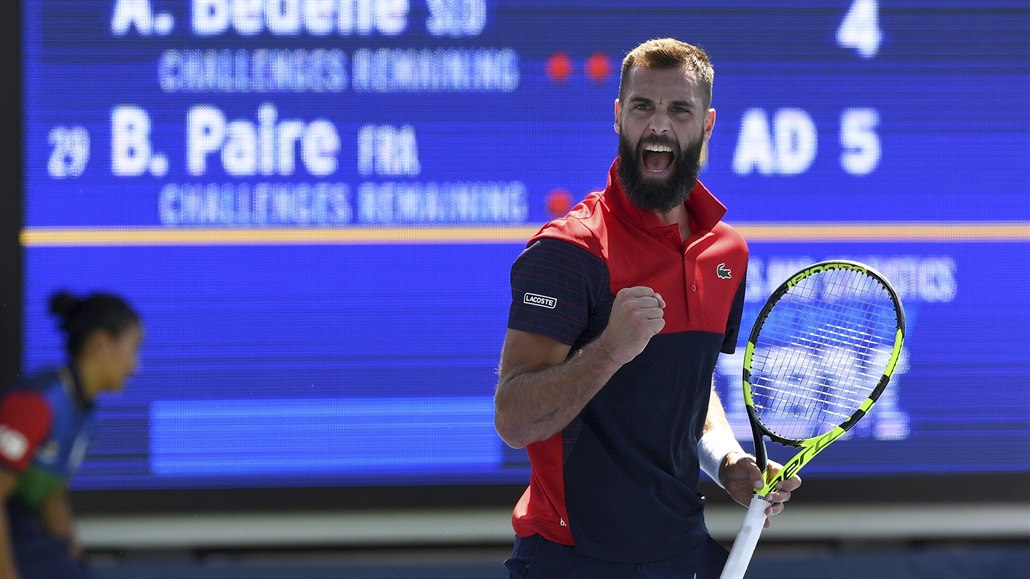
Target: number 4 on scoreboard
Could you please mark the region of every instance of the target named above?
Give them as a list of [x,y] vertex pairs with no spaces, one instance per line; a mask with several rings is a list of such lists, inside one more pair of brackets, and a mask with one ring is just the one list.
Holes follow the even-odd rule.
[[836,41],[841,48],[854,48],[863,58],[871,58],[876,56],[882,41],[882,31],[879,25],[877,0],[855,0],[842,21],[836,33]]

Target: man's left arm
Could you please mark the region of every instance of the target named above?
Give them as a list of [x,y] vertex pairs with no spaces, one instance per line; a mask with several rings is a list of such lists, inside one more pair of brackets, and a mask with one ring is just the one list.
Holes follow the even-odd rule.
[[[725,489],[736,502],[747,507],[755,490],[764,488],[763,476],[755,461],[754,457],[743,450],[737,441],[726,417],[723,406],[714,386],[713,382],[702,438],[698,443],[699,457],[702,469]],[[801,478],[795,475],[778,484],[775,490],[766,495],[765,500],[773,504],[765,511],[768,517],[782,512],[785,502],[790,501],[791,493],[801,485]],[[782,465],[769,459],[768,468],[772,477],[782,469]],[[770,525],[767,518],[766,526]]]

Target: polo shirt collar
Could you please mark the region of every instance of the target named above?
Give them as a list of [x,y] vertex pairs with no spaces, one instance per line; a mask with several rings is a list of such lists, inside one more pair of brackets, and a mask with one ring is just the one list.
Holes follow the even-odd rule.
[[[658,216],[655,212],[639,208],[630,201],[624,191],[618,175],[619,158],[617,157],[610,168],[607,185],[604,194],[605,200],[612,206],[618,208],[617,213],[626,220],[643,229],[664,229],[669,227]],[[698,180],[684,202],[690,217],[693,235],[699,235],[707,232],[714,228],[726,213],[726,207]]]

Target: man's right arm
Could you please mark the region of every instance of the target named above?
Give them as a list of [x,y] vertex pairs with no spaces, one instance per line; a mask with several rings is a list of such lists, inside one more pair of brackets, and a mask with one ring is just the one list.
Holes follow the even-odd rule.
[[564,428],[603,386],[619,367],[603,350],[599,341],[592,342],[568,359],[569,346],[542,335],[509,329],[505,338],[499,371],[499,380],[495,396],[495,427],[502,439],[513,448],[521,448],[533,442],[545,440]]
[[520,448],[532,443],[548,439],[569,424],[620,367],[634,358],[644,349],[651,337],[661,331],[665,323],[661,313],[665,303],[660,295],[645,287],[633,287],[620,290],[615,299],[607,327],[598,338],[570,356],[570,346],[543,335],[508,329],[502,351],[498,383],[495,395],[495,428],[505,443],[514,448]]

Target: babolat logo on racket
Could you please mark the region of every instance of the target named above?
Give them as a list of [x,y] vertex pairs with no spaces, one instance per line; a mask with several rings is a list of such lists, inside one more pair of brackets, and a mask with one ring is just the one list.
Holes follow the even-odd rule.
[[786,479],[791,477],[813,457],[846,432],[841,428],[837,428],[819,437],[805,442],[802,446],[806,447],[800,452],[784,466],[775,478],[768,482],[762,493],[763,495],[775,489],[776,485]]
[[803,270],[788,280],[786,284],[788,288],[792,287],[803,280],[813,275],[824,271],[833,270],[848,270],[857,271],[862,273],[866,273],[867,269],[860,265],[840,262],[836,262],[823,265],[819,265]]
[[554,309],[557,304],[557,299],[551,297],[530,293],[525,293],[523,303],[525,304],[532,305],[549,309]]

